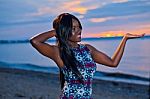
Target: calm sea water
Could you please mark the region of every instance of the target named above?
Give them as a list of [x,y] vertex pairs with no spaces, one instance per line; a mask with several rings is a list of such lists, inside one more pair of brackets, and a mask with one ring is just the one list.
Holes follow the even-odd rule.
[[[143,77],[148,78],[150,77],[150,38],[140,38],[138,39],[128,40],[125,48],[124,54],[118,67],[116,68],[111,68],[103,65],[97,64],[97,71],[118,73],[123,73],[128,74],[135,75]],[[31,45],[30,43],[1,43],[0,46],[0,62],[10,63],[17,64],[31,64],[44,67],[57,67],[55,63],[47,57],[43,56],[36,51]],[[82,40],[83,43],[88,43],[92,45],[109,56],[111,57],[114,53],[121,40],[121,38],[119,39],[90,39]]]

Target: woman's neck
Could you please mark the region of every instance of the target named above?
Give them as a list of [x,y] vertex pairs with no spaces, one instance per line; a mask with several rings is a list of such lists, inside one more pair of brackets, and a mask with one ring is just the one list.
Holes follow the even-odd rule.
[[70,47],[74,48],[79,46],[77,42],[75,42],[69,41],[69,43]]

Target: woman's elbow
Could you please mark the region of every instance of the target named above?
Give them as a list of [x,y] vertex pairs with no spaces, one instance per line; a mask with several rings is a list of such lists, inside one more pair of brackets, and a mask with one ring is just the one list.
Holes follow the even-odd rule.
[[32,45],[35,43],[34,39],[32,38],[29,40]]
[[29,40],[32,46],[36,46],[38,44],[37,40],[36,40],[33,38],[32,38]]
[[118,67],[118,64],[116,63],[112,63],[111,67],[116,68]]
[[110,62],[106,64],[103,64],[109,67],[116,68],[118,67],[118,64],[113,62],[112,60],[111,62]]
[[100,63],[100,64],[113,68],[117,68],[118,64],[112,63],[114,62],[111,62],[107,63]]

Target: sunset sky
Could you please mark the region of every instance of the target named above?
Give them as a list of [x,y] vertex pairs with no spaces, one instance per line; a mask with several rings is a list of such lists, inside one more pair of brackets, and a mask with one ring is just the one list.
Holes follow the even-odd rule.
[[62,13],[67,12],[72,14],[78,17],[81,22],[83,26],[82,36],[85,37],[99,37],[103,36],[105,37],[118,36],[122,36],[123,34],[128,32],[133,33],[139,34],[140,33],[145,33],[150,36],[150,0],[1,0],[0,3],[0,10],[1,8],[0,15],[0,40],[28,39],[34,35],[38,33],[52,29],[52,22],[56,16]]

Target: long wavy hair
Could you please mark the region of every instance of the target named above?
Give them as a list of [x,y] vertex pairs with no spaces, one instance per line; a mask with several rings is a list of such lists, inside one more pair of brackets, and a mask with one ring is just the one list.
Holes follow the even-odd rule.
[[[59,15],[53,22],[53,28],[55,29],[57,37],[56,36],[57,40],[60,53],[60,56],[64,64],[67,68],[67,69],[71,69],[73,73],[74,72],[78,77],[80,82],[83,83],[83,77],[79,71],[78,72],[77,65],[78,63],[74,56],[73,52],[70,47],[69,44],[68,40],[70,39],[68,38],[72,36],[72,19],[74,19],[78,21],[80,29],[82,29],[81,23],[80,22],[74,15],[67,13],[63,13]],[[64,86],[65,80],[64,78],[64,75],[61,69],[59,69],[60,71],[60,76],[61,90]]]

